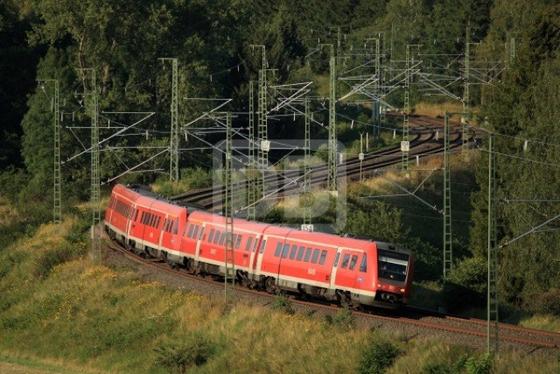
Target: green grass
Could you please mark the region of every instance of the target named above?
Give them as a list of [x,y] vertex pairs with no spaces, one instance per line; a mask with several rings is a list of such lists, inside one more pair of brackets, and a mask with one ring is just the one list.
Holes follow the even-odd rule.
[[[157,283],[143,281],[131,270],[115,269],[90,263],[82,236],[69,233],[83,230],[82,220],[70,217],[60,226],[49,224],[40,226],[34,235],[24,236],[0,253],[0,362],[11,363],[45,372],[62,372],[163,373],[176,362],[184,364],[195,373],[210,373],[221,372],[352,373],[357,371],[364,353],[362,347],[373,341],[387,341],[398,348],[398,354],[388,372],[402,372],[423,367],[431,356],[441,361],[455,364],[457,352],[478,359],[481,355],[464,347],[453,347],[427,339],[402,340],[399,335],[357,328],[343,310],[329,321],[306,313],[287,313],[285,308],[268,308],[242,303],[225,308],[221,300],[169,288]],[[519,363],[530,373],[541,367],[551,373],[559,367],[556,362],[548,361],[542,365]],[[526,359],[514,357],[514,362]],[[74,250],[65,252],[70,246]],[[514,365],[504,361],[503,365]]]
[[545,330],[552,331],[560,333],[560,317],[551,315],[542,315],[538,314],[533,316],[523,318],[519,324],[526,327]]

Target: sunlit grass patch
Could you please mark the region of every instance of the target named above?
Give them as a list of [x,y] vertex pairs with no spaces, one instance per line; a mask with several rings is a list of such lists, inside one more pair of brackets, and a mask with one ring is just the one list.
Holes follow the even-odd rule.
[[560,317],[551,315],[536,315],[529,317],[520,321],[520,325],[525,327],[546,330],[552,331],[560,333]]

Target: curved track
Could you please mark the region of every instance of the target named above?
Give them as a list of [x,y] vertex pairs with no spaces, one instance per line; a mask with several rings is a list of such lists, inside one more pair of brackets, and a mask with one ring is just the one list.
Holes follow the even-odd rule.
[[[436,139],[436,131],[441,130],[441,122],[436,119],[425,117],[413,117],[412,131],[415,135],[410,142],[411,146],[409,154],[410,159],[417,157],[421,158],[443,152],[444,146],[442,136]],[[225,191],[223,186],[218,186],[198,189],[174,196],[170,200],[181,205],[193,205],[216,212],[222,210],[223,195]],[[366,154],[362,166],[362,171],[364,175],[370,174],[378,169],[401,163],[401,155],[400,146],[392,146]],[[274,189],[270,187],[284,183],[283,187],[278,188],[274,198],[278,198],[301,191],[301,183],[294,183],[293,180],[299,176],[299,171],[293,170],[275,175],[268,175],[264,180],[267,193]],[[339,169],[338,178],[346,178],[350,180],[358,180],[360,173],[360,162],[356,156],[345,161],[344,165]],[[316,187],[326,184],[327,168],[325,164],[311,169],[311,186]],[[450,146],[451,150],[457,149],[462,144],[462,135],[457,125],[452,123]],[[281,182],[283,179],[293,181],[290,183]]]
[[[432,311],[419,309],[411,307],[405,307],[396,311],[388,311],[381,309],[369,309],[358,311],[352,311],[354,317],[358,319],[366,326],[378,326],[382,325],[404,327],[413,334],[429,334],[444,335],[452,341],[479,347],[483,347],[486,341],[486,321],[447,315]],[[512,325],[500,323],[500,344],[527,352],[532,353],[538,350],[555,353],[560,347],[560,333],[549,332]],[[222,279],[215,277],[204,277],[192,275],[181,269],[173,268],[161,260],[141,257],[125,249],[105,236],[107,247],[139,265],[154,270],[159,273],[165,273],[173,277],[190,282],[197,288],[213,289],[214,292],[220,292],[224,287]],[[295,307],[323,314],[332,314],[340,310],[339,306],[317,300],[311,301],[306,301],[290,296],[290,300]],[[263,291],[249,289],[235,284],[235,296],[246,296],[252,299],[259,298],[266,301],[265,304],[270,304],[276,296]]]

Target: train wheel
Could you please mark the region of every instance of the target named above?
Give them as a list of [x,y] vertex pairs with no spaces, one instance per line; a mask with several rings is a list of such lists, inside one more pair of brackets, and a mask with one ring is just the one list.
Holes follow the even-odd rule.
[[265,290],[269,293],[274,294],[276,291],[276,284],[275,279],[271,277],[267,277],[265,281]]
[[351,298],[348,292],[345,292],[337,290],[336,293],[338,302],[339,302],[342,307],[346,308],[350,308],[352,307],[352,303]]

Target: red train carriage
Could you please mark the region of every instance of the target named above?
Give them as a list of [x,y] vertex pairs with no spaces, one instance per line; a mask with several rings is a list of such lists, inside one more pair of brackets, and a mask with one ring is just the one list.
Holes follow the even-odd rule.
[[[408,297],[412,280],[413,262],[409,251],[399,250],[387,243],[349,238],[323,233],[302,231],[285,227],[235,219],[232,239],[236,276],[241,283],[249,287],[259,287],[271,292],[281,290],[334,300],[347,304],[405,303]],[[203,211],[187,212],[187,209],[158,199],[145,191],[139,192],[117,184],[113,190],[110,203],[105,214],[105,226],[110,235],[137,252],[164,259],[170,263],[183,266],[192,273],[224,274],[227,235],[224,217]]]

